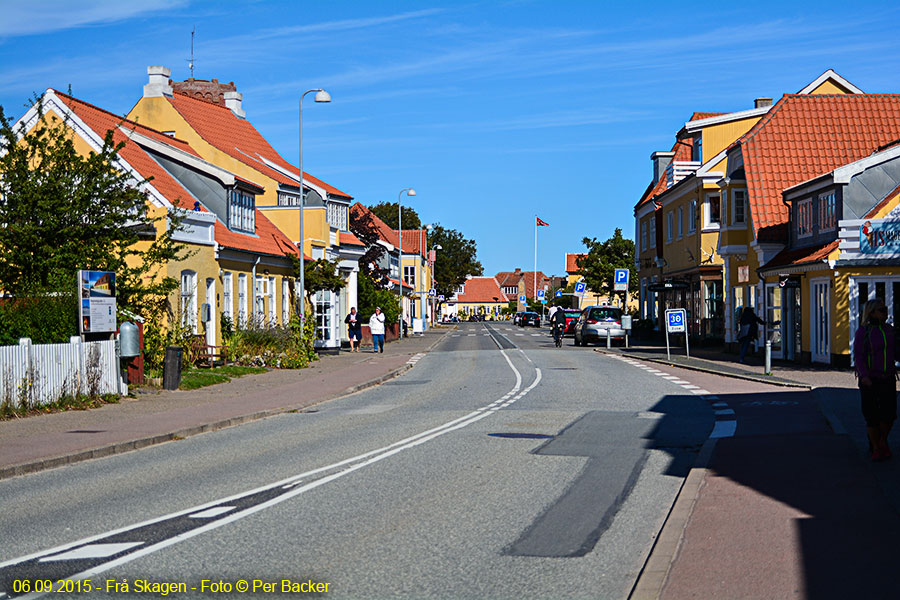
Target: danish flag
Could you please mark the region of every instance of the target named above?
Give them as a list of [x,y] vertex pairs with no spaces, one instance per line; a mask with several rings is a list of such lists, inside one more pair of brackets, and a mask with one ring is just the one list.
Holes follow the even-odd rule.
[[550,225],[546,222],[537,217],[536,218],[536,226],[548,226]]

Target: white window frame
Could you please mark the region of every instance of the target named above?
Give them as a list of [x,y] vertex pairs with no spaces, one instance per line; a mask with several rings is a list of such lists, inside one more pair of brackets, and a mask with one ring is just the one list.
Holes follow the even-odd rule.
[[265,320],[265,299],[267,295],[266,291],[267,285],[267,279],[265,276],[257,275],[256,279],[256,283],[254,291],[254,319],[258,325]]
[[650,216],[649,223],[649,241],[651,250],[656,248],[656,218],[655,214]]
[[181,273],[181,285],[180,300],[181,320],[182,326],[189,328],[194,334],[198,334],[197,303],[197,273],[192,270],[183,270]]
[[[732,209],[731,213],[732,217],[731,225],[746,226],[747,196],[746,190],[740,189],[732,190]],[[738,211],[738,206],[740,206],[742,210]],[[738,215],[740,213],[740,220],[738,220]],[[737,199],[740,195],[740,201]]]
[[247,280],[248,278],[246,273],[240,273],[238,279],[238,320],[237,324],[241,327],[245,327],[248,320],[248,291]]
[[819,231],[831,231],[835,230],[837,226],[836,212],[836,195],[834,191],[820,195],[818,199],[819,217],[818,219]]
[[289,286],[290,284],[288,278],[282,277],[282,324],[286,326],[290,323],[290,291]]
[[813,236],[813,205],[812,198],[807,198],[797,202],[797,225],[796,229],[798,239],[807,238]]
[[668,211],[666,214],[666,242],[672,242],[674,238],[674,211]]
[[416,288],[416,265],[404,265],[403,270],[403,282],[408,285],[414,289]]
[[274,276],[270,276],[268,280],[268,319],[270,324],[274,325],[277,323],[276,310],[276,279]]
[[231,272],[225,272],[223,275],[223,312],[234,324],[233,288],[233,276]]
[[647,237],[647,222],[643,221],[640,225],[641,233],[640,238],[641,242],[641,246],[640,251],[642,252],[648,250]]
[[683,225],[684,219],[684,213],[683,206],[679,206],[677,213],[677,235],[678,239],[683,239],[684,229]]
[[688,204],[689,208],[688,213],[688,233],[690,234],[696,232],[697,210],[697,204],[696,199],[691,199]]
[[[705,194],[703,216],[704,220],[704,230],[715,230],[720,229],[722,216],[721,195],[720,193]],[[718,220],[713,221],[712,216],[712,207],[713,205],[712,200],[715,198],[719,208]]]

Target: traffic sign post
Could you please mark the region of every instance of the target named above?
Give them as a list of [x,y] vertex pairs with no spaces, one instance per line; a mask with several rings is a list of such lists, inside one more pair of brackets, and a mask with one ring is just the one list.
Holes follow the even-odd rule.
[[686,310],[682,308],[678,309],[666,309],[666,331],[667,359],[671,360],[669,337],[669,333],[685,333],[686,354],[689,359],[689,334],[687,329],[686,314]]
[[627,291],[629,282],[630,271],[627,269],[615,269],[614,274],[614,291]]

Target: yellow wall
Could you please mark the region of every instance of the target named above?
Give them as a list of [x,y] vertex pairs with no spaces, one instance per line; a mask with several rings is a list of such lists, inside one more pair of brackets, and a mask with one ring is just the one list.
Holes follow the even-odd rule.
[[[707,161],[729,146],[737,139],[751,129],[761,117],[752,117],[706,127],[702,130],[703,148],[703,160]],[[724,170],[724,160],[714,166],[712,170]]]
[[813,94],[847,94],[851,92],[831,79],[828,79],[816,88],[808,93]]

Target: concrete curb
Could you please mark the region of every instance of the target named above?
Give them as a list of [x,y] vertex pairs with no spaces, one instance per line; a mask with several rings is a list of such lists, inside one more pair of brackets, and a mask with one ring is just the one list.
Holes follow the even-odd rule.
[[[407,363],[383,375],[346,389],[334,396],[308,405],[265,410],[229,418],[210,423],[177,430],[173,432],[135,439],[61,456],[42,459],[31,462],[0,468],[0,480],[72,464],[96,458],[106,457],[185,438],[199,434],[211,432],[289,412],[300,410],[345,397],[397,377],[415,366]],[[441,336],[422,352],[430,352],[445,336]]]
[[716,369],[682,364],[667,360],[663,360],[643,355],[633,354],[622,352],[608,351],[602,348],[595,348],[594,351],[603,354],[618,356],[624,356],[638,360],[660,364],[695,371],[712,373],[721,376],[767,384],[782,387],[791,387],[809,389],[815,387],[805,383],[783,380],[772,380],[762,377],[717,370]]
[[703,445],[694,466],[682,484],[675,501],[656,539],[648,557],[629,596],[629,600],[658,600],[666,583],[670,569],[676,558],[687,526],[708,473],[708,468],[717,440],[710,437]]

